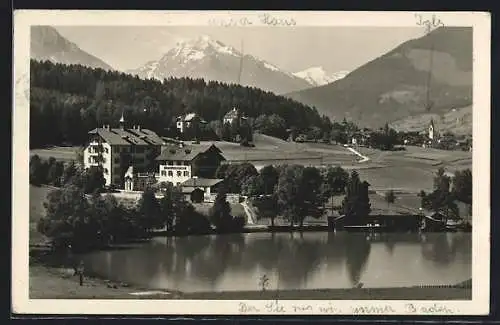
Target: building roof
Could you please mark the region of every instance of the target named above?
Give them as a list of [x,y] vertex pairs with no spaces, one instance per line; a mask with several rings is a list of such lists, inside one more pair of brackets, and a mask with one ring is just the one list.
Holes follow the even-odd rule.
[[197,187],[198,188],[186,186],[182,186],[180,190],[181,190],[181,193],[186,194],[191,193],[195,190],[199,190],[204,192],[204,190]]
[[218,179],[198,178],[192,178],[187,180],[181,184],[181,187],[184,187],[193,188],[193,190],[198,187],[211,187],[220,183],[224,180],[222,179]]
[[184,118],[184,121],[190,121],[196,117],[196,114],[194,113],[188,113],[190,114],[186,114]]
[[179,145],[185,143],[181,140],[180,140],[168,137],[161,137],[163,141],[167,143],[168,144],[175,144]]
[[132,145],[147,146],[151,145],[160,146],[164,144],[164,141],[154,132],[150,130],[146,129],[125,129],[123,130],[119,128],[97,128],[87,132],[90,134],[96,134],[103,138],[105,141],[111,145]]
[[204,153],[210,150],[215,150],[221,155],[221,151],[213,144],[203,144],[199,145],[187,146],[181,148],[177,146],[167,146],[163,147],[162,152],[155,160],[160,161],[170,160],[185,161],[191,161],[197,156],[202,153]]
[[235,118],[238,116],[239,112],[237,109],[238,108],[234,108],[228,112],[224,115],[224,119]]
[[177,121],[180,121],[189,122],[196,118],[198,118],[199,122],[202,123],[208,123],[197,114],[195,113],[187,113],[189,114],[179,116],[177,117]]

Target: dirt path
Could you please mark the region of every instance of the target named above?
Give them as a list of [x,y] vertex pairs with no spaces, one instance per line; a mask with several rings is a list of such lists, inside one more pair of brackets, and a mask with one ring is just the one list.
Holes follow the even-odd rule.
[[247,216],[247,224],[249,225],[253,225],[257,222],[256,221],[254,217],[253,213],[247,204],[246,200],[245,202],[244,200],[241,204]]
[[361,153],[354,149],[350,147],[345,148],[361,158],[362,159],[357,162],[362,163],[370,161],[370,158],[361,154]]

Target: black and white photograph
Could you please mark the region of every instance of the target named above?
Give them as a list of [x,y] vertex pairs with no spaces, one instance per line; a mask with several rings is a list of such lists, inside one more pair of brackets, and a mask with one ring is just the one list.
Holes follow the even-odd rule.
[[225,314],[484,314],[489,312],[490,151],[490,17],[487,13],[407,12],[189,12],[51,11],[21,10],[14,13],[13,202],[13,305],[16,312],[44,313]]

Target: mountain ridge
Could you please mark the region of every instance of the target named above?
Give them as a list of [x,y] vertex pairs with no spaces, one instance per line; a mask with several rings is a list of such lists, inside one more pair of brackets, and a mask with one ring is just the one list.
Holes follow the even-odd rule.
[[279,94],[309,88],[310,84],[306,81],[291,74],[266,61],[249,54],[243,54],[238,50],[206,35],[180,42],[176,46],[168,51],[158,60],[149,61],[137,68],[128,70],[125,72],[144,78],[152,78],[161,80],[166,78],[175,77],[203,78],[207,81],[217,81],[227,83],[239,83],[244,86],[254,87]]
[[47,60],[55,63],[72,64],[79,64],[95,68],[101,68],[107,70],[115,70],[110,65],[99,58],[83,50],[76,44],[64,37],[53,26],[31,26],[30,49],[30,58],[40,61],[44,61]]
[[441,27],[422,37],[406,41],[392,50],[354,70],[345,77],[333,83],[287,94],[291,98],[310,106],[316,107],[319,112],[337,120],[344,117],[369,127],[379,127],[386,123],[403,119],[408,116],[416,116],[426,113],[427,99],[427,88],[429,84],[429,98],[432,104],[431,113],[444,114],[454,108],[463,107],[472,104],[472,29],[467,27]]

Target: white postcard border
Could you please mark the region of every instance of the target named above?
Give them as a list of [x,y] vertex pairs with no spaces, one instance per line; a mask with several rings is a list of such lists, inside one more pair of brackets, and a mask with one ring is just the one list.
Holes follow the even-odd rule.
[[[14,12],[13,52],[14,64],[13,152],[12,197],[12,307],[14,313],[45,314],[208,314],[240,314],[239,303],[247,303],[258,308],[259,312],[248,312],[244,314],[328,314],[326,306],[334,306],[337,314],[355,315],[357,307],[377,307],[390,306],[385,314],[412,315],[484,315],[489,313],[490,275],[490,85],[490,14],[478,12],[318,12],[305,11],[301,12],[197,11],[157,12],[149,11],[101,11],[19,10]],[[296,28],[304,26],[415,26],[419,18],[430,19],[437,16],[445,26],[473,26],[473,180],[473,215],[478,216],[473,219],[472,301],[388,301],[350,300],[334,301],[312,300],[291,301],[283,300],[271,302],[284,307],[284,311],[265,309],[269,301],[205,300],[137,300],[29,299],[29,239],[29,172],[29,52],[30,36],[29,29],[31,25],[136,25],[149,26],[172,25],[185,26],[198,25],[281,28]],[[293,306],[309,306],[313,309],[298,310]]]

